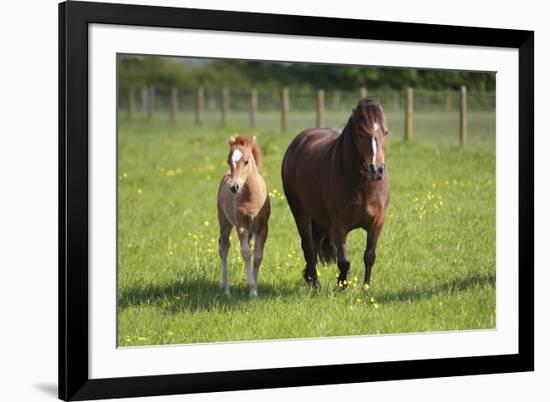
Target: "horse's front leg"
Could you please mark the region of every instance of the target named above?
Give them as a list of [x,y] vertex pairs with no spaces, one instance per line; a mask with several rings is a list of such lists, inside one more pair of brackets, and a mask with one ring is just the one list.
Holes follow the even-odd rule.
[[346,246],[346,234],[342,232],[333,234],[334,241],[337,251],[337,264],[339,271],[338,282],[338,286],[343,287],[347,287],[347,276],[350,269],[350,261],[347,253]]
[[364,278],[363,287],[366,290],[368,290],[370,286],[371,276],[372,269],[376,259],[376,248],[377,242],[382,230],[383,222],[373,222],[367,229],[367,246],[364,254],[365,274]]
[[240,245],[241,256],[243,260],[245,265],[245,269],[247,277],[247,281],[249,289],[249,297],[257,297],[257,288],[251,263],[251,255],[250,238],[251,234],[248,230],[243,228],[239,228],[238,233],[239,237]]

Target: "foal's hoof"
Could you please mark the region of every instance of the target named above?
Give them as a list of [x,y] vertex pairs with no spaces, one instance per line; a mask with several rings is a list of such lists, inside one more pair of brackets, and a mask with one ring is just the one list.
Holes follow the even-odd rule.
[[257,290],[251,290],[249,293],[249,298],[254,299],[258,297]]
[[230,297],[231,295],[230,289],[228,288],[222,288],[222,291],[225,296]]

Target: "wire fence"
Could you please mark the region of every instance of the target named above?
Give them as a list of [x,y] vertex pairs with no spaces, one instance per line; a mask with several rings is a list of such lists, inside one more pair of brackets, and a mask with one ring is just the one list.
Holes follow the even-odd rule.
[[[161,119],[180,125],[223,126],[243,132],[249,132],[253,129],[279,130],[293,132],[316,126],[331,127],[343,127],[359,98],[367,95],[378,100],[384,108],[392,137],[405,138],[416,141],[422,141],[451,146],[460,145],[495,147],[495,94],[491,92],[478,92],[454,90],[411,90],[412,99],[408,98],[405,90],[378,90],[368,91],[364,88],[353,91],[336,90],[328,91],[313,91],[285,89],[238,91],[227,89],[216,91],[200,88],[193,90],[149,87],[118,91],[119,118],[128,120],[151,119]],[[410,105],[412,121],[407,125],[406,113]]]

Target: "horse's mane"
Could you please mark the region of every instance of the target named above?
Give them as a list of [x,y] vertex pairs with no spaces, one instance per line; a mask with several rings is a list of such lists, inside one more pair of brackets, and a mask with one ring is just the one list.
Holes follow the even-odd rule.
[[374,99],[370,98],[363,98],[359,100],[359,101],[350,119],[355,125],[365,125],[368,129],[372,128],[373,124],[378,122],[384,126],[384,129],[386,129],[386,122],[384,112],[382,107],[380,103]]
[[241,135],[237,135],[232,137],[231,142],[232,145],[239,145],[247,147],[250,147],[257,167],[260,168],[262,162],[261,159],[261,154],[260,149],[255,138],[256,137]]

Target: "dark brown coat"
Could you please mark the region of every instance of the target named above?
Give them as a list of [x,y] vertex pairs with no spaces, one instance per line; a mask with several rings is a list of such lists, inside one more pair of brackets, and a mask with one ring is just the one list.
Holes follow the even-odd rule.
[[364,283],[368,285],[375,256],[376,244],[383,226],[389,199],[389,177],[385,168],[384,155],[387,126],[382,106],[372,100],[362,99],[354,110],[342,132],[330,128],[308,129],[300,133],[290,144],[285,154],[282,165],[283,188],[301,237],[306,266],[304,277],[308,283],[318,287],[316,267],[317,258],[324,262],[337,260],[340,272],[339,281],[344,285],[350,265],[345,246],[347,234],[353,229],[362,228],[367,231],[368,239],[364,255],[365,269]]

